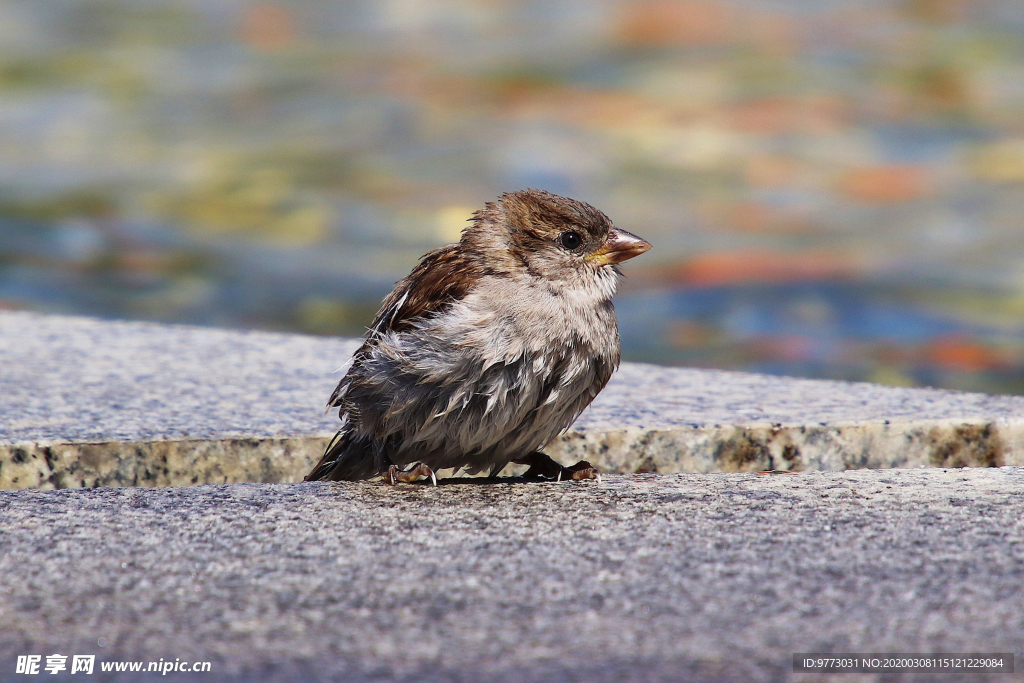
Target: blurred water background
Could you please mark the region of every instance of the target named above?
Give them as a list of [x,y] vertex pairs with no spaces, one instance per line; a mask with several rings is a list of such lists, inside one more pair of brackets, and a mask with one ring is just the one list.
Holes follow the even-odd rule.
[[502,191],[535,186],[592,202],[622,227],[648,238],[656,249],[626,266],[629,276],[617,301],[627,360],[1002,392],[1024,392],[1024,12],[1020,0],[560,0],[405,0],[246,2],[239,0],[3,0],[0,4],[0,304],[2,308],[344,335],[361,335],[381,298],[425,250],[456,238],[469,214]]

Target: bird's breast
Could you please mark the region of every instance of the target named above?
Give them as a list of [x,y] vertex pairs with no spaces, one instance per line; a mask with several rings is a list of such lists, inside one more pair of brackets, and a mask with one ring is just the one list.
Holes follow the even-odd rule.
[[434,321],[435,334],[459,341],[459,346],[481,350],[491,362],[511,362],[525,355],[542,356],[567,345],[578,346],[597,355],[618,357],[619,345],[616,319],[611,299],[615,287],[555,287],[531,282],[531,278],[494,278],[484,281],[463,299]]

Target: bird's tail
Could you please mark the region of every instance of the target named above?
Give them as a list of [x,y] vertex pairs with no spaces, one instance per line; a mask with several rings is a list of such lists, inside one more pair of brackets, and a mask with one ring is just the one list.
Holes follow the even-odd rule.
[[349,429],[342,429],[334,437],[328,445],[322,458],[303,481],[351,481],[369,479],[379,474],[380,470],[376,450],[370,439],[358,436]]

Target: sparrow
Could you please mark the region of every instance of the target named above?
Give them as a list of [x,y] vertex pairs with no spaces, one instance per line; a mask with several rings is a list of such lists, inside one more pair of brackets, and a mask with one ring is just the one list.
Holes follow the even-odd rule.
[[540,450],[568,428],[606,385],[620,361],[620,342],[612,299],[621,274],[617,264],[650,250],[650,243],[614,225],[606,215],[589,204],[544,191],[531,189],[506,193],[473,214],[458,243],[430,250],[384,300],[349,368],[328,401],[328,409],[338,407],[341,427],[306,480],[361,480],[382,476],[389,485],[429,477],[435,485],[437,470],[497,473],[510,462],[529,466],[524,477],[542,479],[589,479],[600,475],[586,460],[565,468]]

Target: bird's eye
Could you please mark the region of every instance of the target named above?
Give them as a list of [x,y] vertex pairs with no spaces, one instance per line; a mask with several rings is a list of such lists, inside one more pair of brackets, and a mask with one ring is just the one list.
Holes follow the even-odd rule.
[[577,249],[582,243],[582,238],[579,233],[572,231],[568,231],[561,234],[559,239],[562,246],[569,251]]

